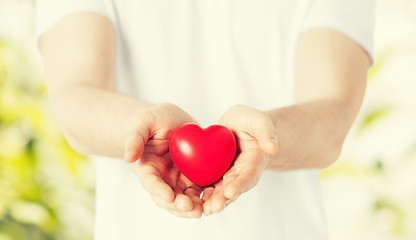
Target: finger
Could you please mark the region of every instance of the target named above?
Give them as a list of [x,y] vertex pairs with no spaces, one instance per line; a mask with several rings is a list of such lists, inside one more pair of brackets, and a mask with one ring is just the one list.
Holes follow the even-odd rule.
[[207,216],[211,214],[212,213],[211,204],[210,200],[214,192],[215,188],[213,187],[206,187],[208,188],[204,189],[202,199],[204,203],[203,204],[203,213]]
[[198,213],[196,213],[189,211],[182,211],[168,210],[170,213],[178,217],[185,218],[200,218],[202,216],[202,212]]
[[154,136],[146,142],[146,152],[149,153],[157,155],[163,155],[163,154],[168,152],[169,140],[167,139],[158,139],[154,138],[157,136]]
[[205,187],[200,186],[195,184],[182,174],[180,174],[177,185],[180,186],[181,191],[186,195],[190,197],[194,204],[198,204],[202,205],[203,202],[201,198],[201,193],[203,192],[204,188]]
[[233,198],[228,200],[225,202],[225,206],[228,206],[236,200],[238,199],[239,195],[238,193],[237,195],[233,197]]
[[225,198],[222,190],[222,193],[217,195],[214,195],[211,206],[211,209],[212,213],[218,213],[222,211],[226,206],[225,204],[228,199]]
[[208,215],[222,211],[225,207],[232,203],[237,197],[236,195],[233,199],[228,199],[224,193],[224,188],[238,176],[235,172],[236,171],[229,171],[223,176],[223,180],[215,189],[213,188],[208,188],[205,192],[203,196],[203,200],[207,202],[204,206],[204,214]]
[[256,185],[257,181],[255,178],[254,180],[252,176],[243,175],[240,175],[239,177],[235,179],[232,183],[230,183],[224,191],[224,196],[229,199],[232,199],[239,195],[248,191],[253,188]]
[[217,213],[223,210],[225,206],[225,203],[228,199],[225,198],[223,189],[225,188],[222,186],[219,187],[216,187],[213,192],[209,199],[204,203],[204,213],[205,215],[209,215],[215,213]]
[[205,215],[209,215],[213,213],[212,208],[212,202],[213,198],[220,190],[224,184],[224,179],[221,179],[212,186],[205,187],[202,198],[204,202],[203,205],[203,210]]
[[172,209],[182,211],[191,211],[193,208],[193,203],[190,197],[184,194],[177,194],[174,201],[172,208]]
[[274,127],[270,126],[265,126],[266,129],[263,130],[258,133],[256,137],[259,148],[265,153],[272,156],[276,154],[277,154],[278,149],[277,147],[277,143],[276,139],[273,135],[274,131],[275,133]]
[[182,189],[184,187],[177,185],[172,188],[174,193],[174,200],[172,201],[167,201],[163,199],[159,198],[155,196],[152,197],[153,200],[159,207],[164,208],[170,211],[188,211],[192,210],[193,206],[192,199],[184,194]]
[[168,209],[168,210],[176,215],[183,217],[199,218],[202,214],[202,201],[199,197],[199,194],[197,189],[189,188],[185,190],[185,194],[177,194],[175,200],[173,204],[163,205],[161,206],[164,208]]
[[[183,194],[178,194],[175,196],[175,200],[172,202],[168,202],[154,196],[152,196],[152,200],[156,203],[156,205],[169,211],[187,212],[188,211],[192,210],[192,205],[191,201],[188,197]],[[191,204],[191,207],[181,207],[184,205],[188,205]]]
[[206,188],[205,188],[203,192],[202,199],[205,202],[209,200],[212,196],[215,189],[214,187],[210,186]]
[[198,215],[196,214],[191,213],[191,211],[183,211],[179,209],[175,206],[175,203],[168,203],[159,199],[156,198],[152,198],[152,199],[156,204],[157,206],[166,210],[172,214],[179,217],[183,218],[198,217]]
[[227,184],[232,181],[238,176],[237,172],[237,168],[233,166],[231,169],[226,172],[223,176],[223,181],[226,185]]
[[235,195],[234,197],[230,199],[226,197],[224,193],[224,189],[220,189],[219,191],[215,192],[211,198],[211,200],[205,205],[204,203],[204,214],[207,215],[220,212],[222,211],[228,206],[232,203],[237,200],[240,195],[240,194]]
[[135,162],[136,161],[140,158],[143,153],[144,149],[144,145],[146,144],[145,139],[140,135],[136,133],[132,134],[126,138],[123,158],[129,163]]
[[181,218],[190,218],[189,214],[187,213],[189,212],[177,211],[173,210],[169,210],[167,211],[174,215]]
[[185,184],[180,181],[179,178],[180,174],[179,170],[178,170],[174,168],[168,168],[165,172],[163,178],[164,180],[175,192],[182,193],[185,188]]
[[133,164],[134,170],[140,181],[142,185],[145,189],[147,191],[153,196],[164,201],[169,202],[173,202],[175,195],[171,187],[161,178],[158,170],[150,165],[144,165],[138,166],[140,165],[139,160]]
[[227,205],[226,203],[231,199],[225,196],[225,189],[227,189],[228,184],[224,184],[223,186],[217,189],[217,191],[214,191],[213,195],[211,198],[211,212],[214,213],[218,213],[224,210]]
[[179,194],[184,192],[186,188],[186,184],[182,182],[178,181],[174,187],[174,188],[175,193],[178,193]]
[[201,191],[194,188],[188,188],[184,190],[184,194],[189,197],[192,201],[193,202],[198,204],[202,203],[202,198],[201,200],[200,195]]
[[198,189],[190,188],[189,188],[184,191],[184,193],[189,197],[190,197],[193,203],[193,207],[191,211],[190,212],[191,217],[201,217],[203,210],[203,202],[200,196],[201,191],[196,190]]
[[[181,173],[176,169],[172,169],[166,174],[165,174],[164,178],[167,182],[172,188],[175,194],[175,198],[173,202],[158,202],[158,205],[171,211],[192,211],[198,205],[202,205],[202,201],[199,197],[200,193],[201,193],[202,189],[198,186],[187,187],[187,183],[183,181],[185,179],[177,176]],[[198,215],[197,213],[193,215]]]

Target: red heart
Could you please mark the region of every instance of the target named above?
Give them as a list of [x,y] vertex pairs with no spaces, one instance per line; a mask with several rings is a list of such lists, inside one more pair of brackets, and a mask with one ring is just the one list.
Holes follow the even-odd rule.
[[191,181],[201,186],[205,186],[213,183],[222,177],[232,163],[236,153],[236,140],[232,131],[221,125],[213,125],[205,129],[195,124],[185,124],[176,128],[173,132],[170,138],[169,149],[172,160],[180,171]]

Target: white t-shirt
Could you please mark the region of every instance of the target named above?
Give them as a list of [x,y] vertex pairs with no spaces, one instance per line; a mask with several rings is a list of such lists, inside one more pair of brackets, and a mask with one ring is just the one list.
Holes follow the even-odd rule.
[[[235,104],[244,104],[263,110],[294,104],[296,48],[300,34],[315,28],[333,28],[345,34],[355,41],[372,56],[372,43],[374,8],[374,0],[318,0],[314,1],[298,0],[37,0],[37,33],[39,37],[62,18],[77,12],[95,12],[108,17],[114,25],[116,41],[115,79],[118,91],[153,103],[170,102],[181,107],[193,116],[204,126],[214,124],[226,109]],[[301,170],[289,172],[265,172],[257,186],[245,194],[219,214],[199,219],[181,219],[156,206],[141,185],[129,165],[122,160],[100,157],[97,161],[96,225],[95,240],[168,239],[240,239],[319,240],[328,239],[323,207],[316,170]]]

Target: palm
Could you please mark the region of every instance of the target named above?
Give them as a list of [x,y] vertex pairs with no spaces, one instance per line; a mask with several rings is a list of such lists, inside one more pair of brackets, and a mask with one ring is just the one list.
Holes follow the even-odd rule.
[[250,184],[251,188],[257,183],[258,179],[266,168],[267,166],[267,160],[266,156],[260,149],[255,139],[249,141],[240,139],[239,142],[239,153],[236,159],[234,164],[227,174],[231,176],[250,177],[254,177],[254,185]]
[[232,167],[227,172],[220,181],[216,183],[211,187],[205,189],[203,199],[207,202],[204,206],[204,213],[209,214],[221,211],[224,207],[224,205],[228,205],[237,198],[240,194],[252,189],[256,185],[267,166],[268,161],[267,156],[261,151],[255,138],[246,133],[236,133],[238,140],[238,154]]
[[152,198],[159,206],[167,209],[177,215],[185,217],[197,217],[201,215],[202,211],[202,201],[199,197],[202,190],[198,185],[194,184],[183,175],[176,167],[173,163],[170,157],[168,145],[169,141],[166,137],[159,139],[156,137],[149,139],[145,145],[140,159],[133,164],[137,176],[145,189],[151,193]]

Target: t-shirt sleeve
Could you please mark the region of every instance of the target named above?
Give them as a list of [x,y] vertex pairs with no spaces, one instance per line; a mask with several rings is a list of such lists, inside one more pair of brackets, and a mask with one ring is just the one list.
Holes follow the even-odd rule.
[[375,14],[375,8],[376,0],[315,0],[312,4],[306,16],[301,32],[304,33],[310,30],[318,28],[330,28],[339,31],[352,39],[366,51],[373,61],[373,38]]
[[95,13],[100,14],[107,17],[107,12],[103,0],[36,0],[36,37],[39,42],[40,37],[45,33],[53,26],[58,22],[64,18],[72,14],[79,12],[91,12]]

